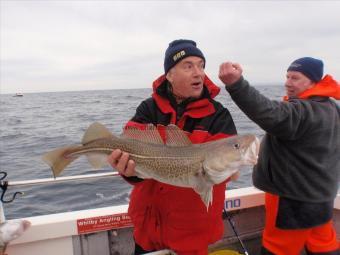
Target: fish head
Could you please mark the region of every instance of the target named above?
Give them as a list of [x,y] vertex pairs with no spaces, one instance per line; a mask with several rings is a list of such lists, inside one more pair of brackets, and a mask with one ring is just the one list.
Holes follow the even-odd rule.
[[203,163],[204,168],[213,179],[215,178],[219,180],[218,182],[214,181],[214,183],[218,183],[227,178],[237,171],[238,171],[241,166],[250,165],[254,165],[257,163],[257,159],[260,145],[259,139],[254,135],[250,135],[238,135],[219,140],[211,143],[207,148],[208,149],[205,160]]
[[218,150],[221,155],[221,161],[225,166],[240,165],[256,165],[259,151],[260,143],[259,139],[254,135],[248,134],[243,135],[238,135],[230,137],[226,139],[224,144],[223,142]]
[[253,165],[257,164],[258,157],[260,146],[260,141],[258,137],[254,135],[246,134],[248,135],[243,135],[236,137],[235,138],[236,141],[232,144],[232,147],[234,147],[236,152],[237,152],[243,164],[248,165]]

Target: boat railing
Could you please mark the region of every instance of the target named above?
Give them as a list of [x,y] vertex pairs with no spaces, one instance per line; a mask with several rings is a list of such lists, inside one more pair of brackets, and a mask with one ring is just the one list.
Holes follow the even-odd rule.
[[19,195],[23,195],[24,193],[19,191],[15,192],[10,199],[5,198],[8,187],[30,186],[53,183],[57,183],[70,181],[81,180],[95,179],[109,177],[119,176],[119,173],[117,172],[100,173],[94,174],[79,175],[63,177],[53,178],[45,178],[28,180],[20,181],[9,181],[5,180],[7,173],[1,170],[0,175],[0,184],[1,192],[0,201],[0,223],[5,222],[5,215],[3,207],[3,203],[9,203],[13,201]]
[[[81,180],[96,179],[100,178],[109,177],[119,176],[119,173],[117,172],[102,173],[94,174],[79,175],[63,177],[53,178],[45,178],[28,180],[20,181],[8,181],[4,180],[7,176],[7,172],[0,172],[1,177],[0,178],[0,188],[2,189],[2,193],[0,199],[0,209],[1,213],[0,218],[0,223],[5,222],[5,216],[3,208],[3,203],[9,203],[13,201],[17,195],[23,195],[23,192],[15,192],[11,199],[5,199],[5,195],[8,188],[9,187],[31,186],[36,185],[53,183],[58,183],[70,181]],[[150,255],[172,255],[177,254],[172,251],[167,249],[165,250],[160,250],[155,252],[147,253]]]

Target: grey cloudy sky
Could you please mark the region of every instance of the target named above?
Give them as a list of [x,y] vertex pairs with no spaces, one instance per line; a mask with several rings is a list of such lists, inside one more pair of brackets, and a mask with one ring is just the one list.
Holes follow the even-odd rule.
[[238,62],[243,66],[245,78],[254,84],[283,84],[286,69],[290,62],[299,57],[310,56],[323,59],[325,63],[325,71],[340,81],[340,1],[193,1],[97,1],[93,0],[65,1],[0,0],[1,21],[0,54],[0,93],[84,90],[105,89],[138,88],[150,87],[153,80],[163,73],[163,62],[164,52],[169,42],[175,39],[183,38],[195,40],[207,59],[206,72],[214,82],[221,86],[217,76],[219,64],[226,60]]

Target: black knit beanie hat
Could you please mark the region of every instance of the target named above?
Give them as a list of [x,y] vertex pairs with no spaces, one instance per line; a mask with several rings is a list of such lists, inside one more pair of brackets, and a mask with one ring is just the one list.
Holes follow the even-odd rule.
[[310,79],[311,80],[315,82],[319,82],[322,78],[323,76],[323,63],[321,60],[310,57],[304,57],[298,59],[291,63],[292,64],[288,67],[287,71],[296,71],[300,72]]
[[175,40],[170,43],[165,53],[164,64],[164,68],[165,74],[174,66],[180,61],[185,58],[191,56],[196,56],[202,58],[204,61],[204,66],[205,64],[205,58],[201,50],[196,47],[196,42],[191,40],[181,39],[177,40]]

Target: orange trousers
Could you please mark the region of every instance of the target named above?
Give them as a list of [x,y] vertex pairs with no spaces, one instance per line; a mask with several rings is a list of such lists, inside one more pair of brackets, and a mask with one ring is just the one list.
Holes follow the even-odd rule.
[[280,229],[275,226],[278,211],[279,197],[268,193],[265,193],[265,203],[266,211],[265,228],[263,232],[263,238],[262,245],[269,251],[277,255],[299,255],[304,248],[305,247],[310,253],[320,253],[325,254],[329,253],[334,254],[338,251],[339,253],[339,242],[337,241],[336,234],[332,221],[330,221],[322,225],[305,229],[294,229],[292,230]]

